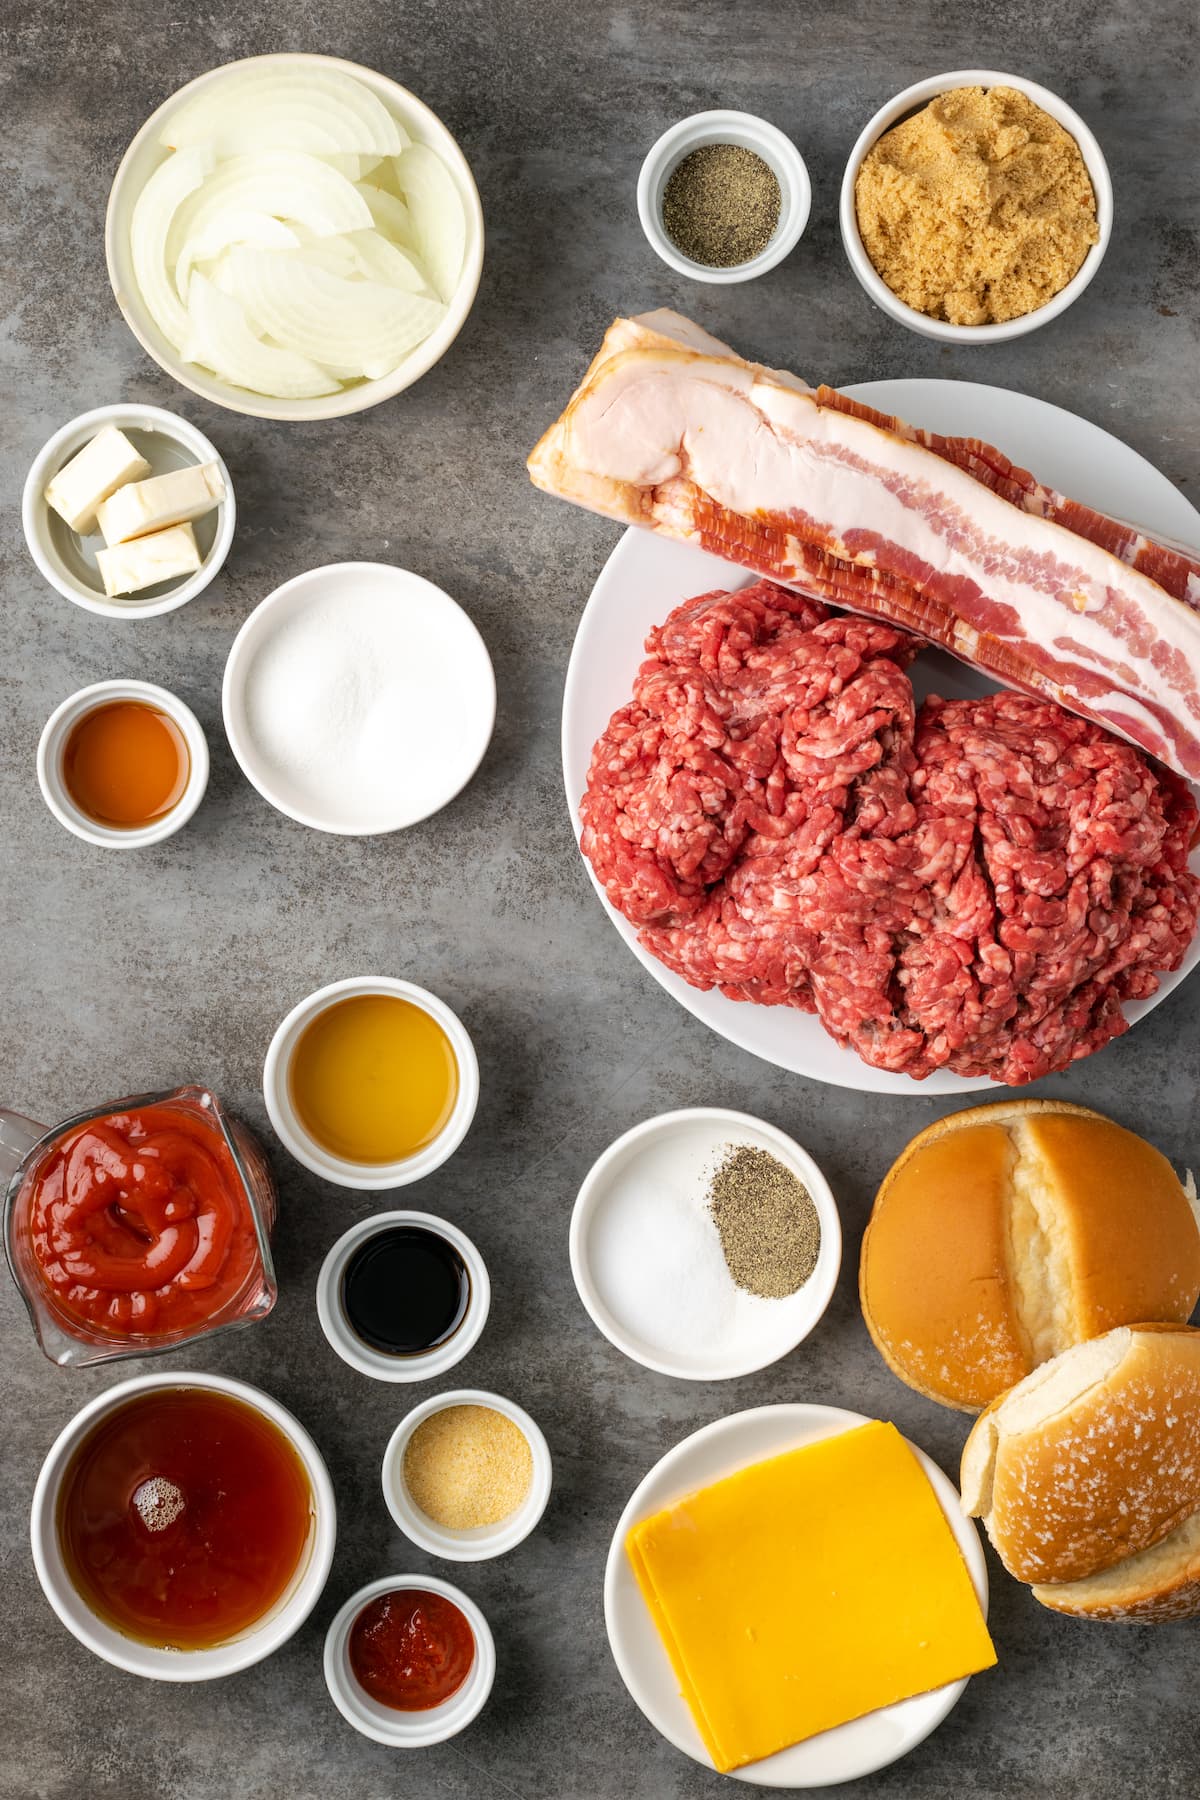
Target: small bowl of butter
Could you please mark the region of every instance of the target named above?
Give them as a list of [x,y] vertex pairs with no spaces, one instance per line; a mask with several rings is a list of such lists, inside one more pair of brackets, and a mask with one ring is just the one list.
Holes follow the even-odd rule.
[[114,618],[149,617],[175,610],[204,591],[223,566],[233,539],[237,512],[228,468],[210,441],[186,419],[158,407],[116,404],[93,409],[66,424],[49,439],[35,459],[25,483],[22,506],[23,527],[29,551],[43,576],[63,596],[91,612]]

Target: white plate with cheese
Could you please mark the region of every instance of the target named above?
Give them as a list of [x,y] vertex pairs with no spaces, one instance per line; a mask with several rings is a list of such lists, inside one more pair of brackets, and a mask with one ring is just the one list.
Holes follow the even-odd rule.
[[[641,1481],[619,1519],[607,1559],[604,1595],[606,1627],[614,1659],[630,1695],[651,1724],[676,1747],[706,1767],[713,1767],[625,1551],[627,1534],[635,1524],[702,1487],[757,1462],[870,1422],[857,1412],[814,1404],[786,1403],[743,1411],[702,1428],[669,1451]],[[862,1778],[907,1754],[937,1728],[958,1701],[968,1682],[963,1679],[823,1731],[770,1756],[731,1771],[732,1776],[747,1783],[777,1789],[820,1787]],[[950,1524],[985,1617],[988,1598],[986,1567],[977,1528],[960,1513],[958,1492],[943,1473],[917,1446],[911,1445]]]

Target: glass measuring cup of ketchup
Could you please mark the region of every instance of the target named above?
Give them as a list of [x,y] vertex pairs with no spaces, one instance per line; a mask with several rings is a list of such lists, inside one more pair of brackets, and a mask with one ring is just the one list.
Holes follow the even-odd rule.
[[268,1315],[278,1294],[269,1242],[276,1215],[275,1189],[264,1154],[250,1132],[203,1086],[187,1086],[168,1092],[136,1096],[86,1111],[50,1129],[0,1109],[0,1178],[9,1177],[3,1217],[6,1255],[44,1353],[61,1366],[79,1366],[123,1357],[153,1354]]

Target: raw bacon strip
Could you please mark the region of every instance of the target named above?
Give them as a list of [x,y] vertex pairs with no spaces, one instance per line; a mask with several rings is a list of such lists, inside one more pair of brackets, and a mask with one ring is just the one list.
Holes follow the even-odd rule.
[[1157,543],[1134,525],[1108,517],[1043,485],[1028,471],[1012,464],[998,449],[980,440],[942,435],[906,424],[822,384],[816,391],[818,403],[856,416],[922,445],[961,468],[1024,511],[1055,521],[1103,548],[1158,583],[1175,598],[1200,611],[1200,560],[1178,546]]
[[536,484],[593,509],[700,545],[803,593],[915,630],[1007,684],[1045,697],[1124,736],[1194,780],[1200,777],[1200,614],[1066,518],[1103,535],[1088,510],[1054,502],[1061,519],[1028,509],[1035,490],[1003,459],[972,446],[973,471],[898,430],[821,399],[795,376],[754,366],[673,313],[615,322],[579,391],[528,460]]

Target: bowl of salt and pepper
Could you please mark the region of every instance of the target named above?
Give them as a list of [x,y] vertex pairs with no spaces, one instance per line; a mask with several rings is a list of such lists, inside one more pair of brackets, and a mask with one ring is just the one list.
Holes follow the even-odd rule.
[[773,1363],[796,1347],[820,1321],[836,1286],[841,1254],[840,1220],[832,1191],[814,1160],[793,1140],[767,1122],[726,1108],[694,1108],[660,1115],[632,1128],[605,1150],[583,1181],[569,1228],[572,1274],[583,1305],[601,1333],[625,1355],[659,1373],[683,1379],[710,1380],[743,1376]]

